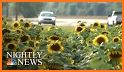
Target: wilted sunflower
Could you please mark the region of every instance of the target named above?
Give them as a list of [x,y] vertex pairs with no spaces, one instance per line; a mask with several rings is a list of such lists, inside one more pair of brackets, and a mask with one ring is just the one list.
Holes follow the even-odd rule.
[[100,28],[103,29],[107,29],[107,24],[100,24]]
[[94,38],[96,39],[93,39],[93,44],[96,45],[100,45],[102,43],[107,43],[108,41],[108,37],[104,35],[100,35]]
[[96,22],[91,26],[94,27],[99,27],[101,25],[97,22]]
[[122,54],[121,50],[112,50],[108,52],[108,58],[113,61],[116,61],[117,63],[121,63],[122,59],[121,61],[122,55]]
[[113,43],[114,41],[115,43],[120,41],[120,38],[118,37],[114,37],[113,39]]
[[31,28],[31,23],[30,22],[26,22],[24,25],[24,28],[29,29]]
[[28,35],[24,35],[20,38],[21,42],[25,42],[30,40],[30,36]]
[[17,22],[14,22],[12,26],[14,27],[12,28],[19,28],[20,26],[19,22],[15,21]]
[[55,42],[48,45],[48,51],[49,53],[53,53],[55,51],[63,51],[64,49],[64,47],[62,46],[60,42]]
[[49,41],[55,41],[60,40],[60,37],[56,35],[53,35],[49,37],[48,40]]
[[3,36],[4,34],[12,32],[8,29],[4,28],[3,27],[2,32]]
[[76,33],[79,34],[79,33],[84,31],[85,29],[85,27],[83,27],[79,26],[75,28]]
[[15,52],[16,48],[16,44],[14,43],[8,43],[6,46],[7,49],[14,50]]

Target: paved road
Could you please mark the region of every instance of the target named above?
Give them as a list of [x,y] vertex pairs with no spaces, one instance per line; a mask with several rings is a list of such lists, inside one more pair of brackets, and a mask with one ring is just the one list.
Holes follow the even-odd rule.
[[[76,26],[78,21],[83,21],[87,22],[87,26],[88,26],[93,23],[95,22],[106,23],[107,23],[107,19],[74,19],[70,18],[72,19],[67,18],[69,19],[59,18],[57,19],[56,20],[56,25],[59,26]],[[25,20],[29,20],[30,21],[34,24],[38,24],[37,18],[25,18]],[[45,25],[44,23],[43,25]]]

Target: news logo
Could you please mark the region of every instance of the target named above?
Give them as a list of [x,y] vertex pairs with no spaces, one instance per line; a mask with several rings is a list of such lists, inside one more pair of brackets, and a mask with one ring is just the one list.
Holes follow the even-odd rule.
[[17,63],[16,59],[12,59],[10,57],[7,61],[7,65],[17,65]]

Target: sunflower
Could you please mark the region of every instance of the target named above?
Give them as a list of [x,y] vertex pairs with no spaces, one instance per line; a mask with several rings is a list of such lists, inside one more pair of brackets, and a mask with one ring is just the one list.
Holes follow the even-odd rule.
[[56,35],[52,35],[54,36],[50,36],[48,39],[48,41],[55,41],[60,40],[60,37]]
[[75,28],[76,33],[78,34],[84,31],[85,29],[85,27],[84,27],[79,26]]
[[84,27],[87,25],[83,22],[78,25]]
[[61,44],[60,42],[55,42],[48,45],[48,52],[51,53],[59,51],[63,51],[64,49],[64,48]]
[[3,36],[4,34],[12,32],[8,29],[4,28],[3,27],[2,32]]
[[25,42],[30,40],[30,36],[28,35],[24,35],[20,38],[21,42]]
[[106,31],[104,31],[100,34],[107,35],[110,33]]
[[23,30],[22,32],[22,29],[16,29],[15,32],[19,34],[22,34]]
[[101,25],[97,22],[96,22],[91,26],[94,27],[99,27]]
[[81,23],[81,21],[77,21],[77,23]]
[[107,29],[107,24],[100,24],[100,28],[103,29]]
[[26,52],[26,58],[28,58],[33,57],[33,53],[29,54],[28,52],[35,52],[33,48],[31,47],[27,48],[23,51]]
[[29,29],[31,28],[31,23],[30,22],[26,22],[24,25],[24,28]]
[[104,35],[100,35],[96,37],[93,39],[93,44],[96,45],[100,45],[102,43],[107,43],[108,41],[108,37]]
[[16,46],[17,47],[15,43],[8,43],[6,46],[6,48],[12,50],[16,50]]
[[113,61],[115,61],[119,63],[121,63],[122,54],[121,50],[112,50],[108,52],[108,58]]
[[50,31],[57,28],[54,26],[50,26],[52,27],[48,27],[48,31]]
[[34,44],[34,47],[39,47],[40,46],[40,42],[38,41],[37,40]]
[[3,37],[3,41],[5,44],[10,43],[13,39],[9,37],[5,37],[4,39]]
[[115,43],[120,41],[120,38],[118,37],[114,37],[113,39],[113,43],[114,41]]
[[30,48],[25,49],[24,52],[34,52],[33,48],[30,47]]
[[17,22],[14,22],[12,26],[14,27],[12,28],[19,28],[20,26],[19,22],[15,21]]
[[24,20],[22,18],[18,21],[20,22],[24,22]]
[[98,30],[95,28],[90,28],[90,32],[96,32]]

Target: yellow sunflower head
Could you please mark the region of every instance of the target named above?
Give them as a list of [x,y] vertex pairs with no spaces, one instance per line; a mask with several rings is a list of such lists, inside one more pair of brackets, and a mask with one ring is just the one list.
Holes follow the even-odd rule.
[[64,48],[61,44],[60,42],[55,42],[48,45],[48,51],[49,53],[58,52],[59,51],[60,52],[64,50]]
[[25,49],[24,52],[34,52],[33,48],[30,47],[30,48]]
[[22,18],[18,21],[20,22],[24,22],[24,20]]
[[108,31],[104,31],[100,34],[106,35],[106,36],[110,34],[110,32]]
[[24,25],[24,28],[29,29],[31,28],[31,23],[30,22],[26,22]]
[[22,29],[16,29],[15,32],[19,34],[22,34],[23,30],[22,32]]
[[120,41],[120,38],[118,37],[114,37],[113,40],[114,44],[115,43]]
[[21,42],[25,42],[30,40],[30,36],[28,35],[24,35],[20,38]]
[[10,37],[5,37],[3,40],[4,44],[6,44],[12,42],[13,39]]
[[2,32],[3,36],[4,34],[12,32],[8,29],[4,28],[3,27]]
[[13,23],[13,28],[19,28],[20,26],[19,21],[18,23],[17,21]]
[[108,58],[111,60],[117,61],[117,62],[121,63],[122,59],[121,61],[122,55],[122,51],[120,50],[112,50],[108,52]]
[[95,28],[90,28],[90,32],[96,32],[98,30]]
[[81,23],[81,21],[77,21],[77,23]]
[[48,27],[48,31],[50,31],[56,28],[55,26],[50,26],[52,27]]
[[104,35],[100,35],[96,36],[93,40],[93,44],[96,45],[100,45],[102,43],[107,43],[108,41],[108,37]]
[[40,46],[40,42],[38,41],[37,40],[34,44],[34,47],[39,47]]
[[79,24],[79,26],[84,27],[87,25],[83,22]]
[[6,46],[7,49],[14,50],[15,51],[17,46],[16,45],[15,43],[8,43]]
[[54,36],[51,36],[47,39],[50,41],[55,41],[60,40],[60,37],[56,35],[52,35]]
[[95,22],[92,26],[95,27],[99,27],[100,26],[99,22]]
[[107,29],[107,24],[100,24],[100,28],[103,29]]
[[79,26],[75,28],[76,33],[79,33],[84,31],[85,29],[85,27],[84,27]]

